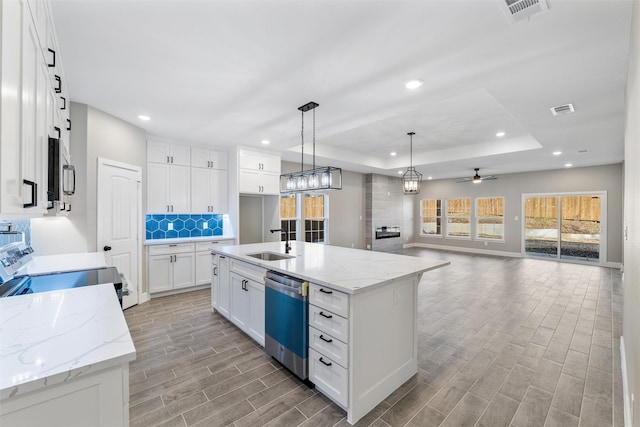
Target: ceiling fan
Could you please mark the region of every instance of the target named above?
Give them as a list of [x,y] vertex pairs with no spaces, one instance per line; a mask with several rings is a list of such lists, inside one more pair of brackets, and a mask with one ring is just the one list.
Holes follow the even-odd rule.
[[493,180],[497,179],[497,177],[492,175],[483,177],[480,176],[478,172],[479,172],[479,168],[474,168],[475,174],[473,177],[464,178],[463,180],[456,182],[459,183],[464,182],[468,182],[479,183],[485,180]]

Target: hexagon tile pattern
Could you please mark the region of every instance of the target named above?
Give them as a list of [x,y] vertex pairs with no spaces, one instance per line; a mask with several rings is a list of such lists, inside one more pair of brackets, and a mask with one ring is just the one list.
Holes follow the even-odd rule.
[[219,236],[223,235],[223,214],[147,214],[145,222],[146,224],[146,240],[200,237],[215,236]]

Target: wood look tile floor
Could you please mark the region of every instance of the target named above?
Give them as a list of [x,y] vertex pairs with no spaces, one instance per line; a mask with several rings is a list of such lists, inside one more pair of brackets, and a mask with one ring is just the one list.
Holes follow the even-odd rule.
[[[427,426],[602,427],[623,425],[622,385],[619,346],[622,324],[622,290],[619,270],[541,260],[491,257],[411,248],[405,254],[449,260],[452,265],[424,274],[419,289],[418,312],[418,344],[419,372],[359,422],[357,426]],[[158,298],[124,311],[137,351],[137,358],[130,366],[130,426],[347,426],[345,413],[317,391],[306,386],[268,357],[254,342],[222,316],[211,311],[209,290]]]

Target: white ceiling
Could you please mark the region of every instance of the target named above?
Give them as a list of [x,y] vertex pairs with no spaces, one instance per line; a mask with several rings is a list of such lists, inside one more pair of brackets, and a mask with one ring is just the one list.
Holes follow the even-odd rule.
[[[632,0],[548,0],[549,10],[515,24],[509,21],[500,0],[345,1],[311,0],[286,1],[136,0],[53,0],[53,12],[71,100],[90,105],[143,128],[151,135],[220,147],[238,145],[261,147],[263,138],[272,141],[268,148],[283,152],[283,159],[299,162],[301,116],[297,108],[310,101],[316,101],[316,164],[341,166],[347,170],[393,174],[409,165],[409,131],[415,131],[413,162],[419,171],[436,179],[471,176],[476,166],[482,175],[562,168],[567,161],[577,167],[622,162],[623,156],[625,89]],[[305,113],[305,160],[310,164],[312,115]],[[573,102],[576,113],[554,117],[549,108]],[[412,78],[424,79],[424,86],[412,92],[403,85]],[[140,113],[151,116],[149,123],[137,120]],[[503,139],[495,136],[497,131],[507,132]],[[563,150],[562,156],[552,156],[554,150]]]

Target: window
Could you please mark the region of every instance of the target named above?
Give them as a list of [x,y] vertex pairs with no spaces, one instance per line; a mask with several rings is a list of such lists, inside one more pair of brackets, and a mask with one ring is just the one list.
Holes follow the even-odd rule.
[[328,236],[327,235],[328,210],[326,204],[329,198],[322,194],[307,194],[302,197],[304,197],[304,241],[309,242],[325,242]]
[[426,199],[421,201],[421,235],[434,236],[442,236],[441,224],[442,216],[442,200],[436,199]]
[[[290,240],[297,240],[297,233],[299,217],[298,212],[297,198],[294,194],[289,196],[281,197],[280,202],[280,209],[281,227],[289,232],[289,236]],[[285,241],[286,237],[286,233],[281,233],[281,240]]]
[[[328,196],[323,194],[291,194],[280,198],[280,211],[281,227],[289,232],[289,239],[310,242],[328,242]],[[285,233],[281,233],[281,240],[284,241],[286,237]],[[304,214],[303,221],[301,221],[301,212]]]
[[470,238],[470,217],[471,203],[469,198],[462,198],[460,199],[451,199],[447,200],[447,223],[446,236],[448,237],[465,238]]
[[504,240],[504,197],[492,197],[490,198],[480,198],[476,199],[476,215],[477,219],[476,226],[476,238],[490,240]]

